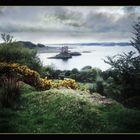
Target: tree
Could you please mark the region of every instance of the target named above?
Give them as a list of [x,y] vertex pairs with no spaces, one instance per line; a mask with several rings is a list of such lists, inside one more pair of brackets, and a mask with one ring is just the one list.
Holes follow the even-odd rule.
[[3,39],[4,43],[1,43],[0,46],[0,60],[1,62],[16,63],[27,65],[28,67],[39,72],[39,73],[41,72],[41,68],[42,66],[40,60],[37,56],[37,52],[36,50],[23,47],[21,43],[14,41],[13,40],[13,36],[12,36],[8,34],[1,34],[1,38]]
[[104,60],[104,62],[110,64],[112,68],[112,77],[114,78],[116,86],[120,85],[122,86],[121,91],[120,97],[121,95],[122,97],[122,101],[121,102],[125,103],[126,100],[133,97],[138,96],[140,96],[140,60],[140,22],[138,18],[138,22],[133,26],[134,30],[134,37],[132,38],[131,45],[138,51],[138,55],[137,56],[136,52],[130,51],[128,54],[124,53],[123,54],[119,54],[113,57],[107,57],[107,60]]
[[13,41],[13,36],[9,35],[11,34],[2,33],[1,36],[1,37],[5,43],[4,44],[12,43]]
[[138,52],[140,55],[140,16],[138,19],[138,22],[133,26],[134,32],[135,37],[131,39],[133,40],[129,41],[131,42],[131,44]]

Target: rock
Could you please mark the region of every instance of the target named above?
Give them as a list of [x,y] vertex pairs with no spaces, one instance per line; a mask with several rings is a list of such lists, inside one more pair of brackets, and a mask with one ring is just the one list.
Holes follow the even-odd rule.
[[70,55],[74,56],[78,56],[82,54],[78,52],[70,52]]
[[61,53],[53,57],[48,57],[51,59],[67,59],[72,58],[71,54],[67,53]]
[[91,51],[84,51],[81,53],[91,53]]

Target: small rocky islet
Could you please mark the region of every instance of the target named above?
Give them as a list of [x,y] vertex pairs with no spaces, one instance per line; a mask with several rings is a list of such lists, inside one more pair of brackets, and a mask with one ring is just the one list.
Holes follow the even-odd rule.
[[78,52],[71,52],[69,51],[67,46],[61,48],[61,52],[58,54],[52,57],[49,57],[49,59],[69,59],[73,57],[71,56],[79,56],[82,54]]

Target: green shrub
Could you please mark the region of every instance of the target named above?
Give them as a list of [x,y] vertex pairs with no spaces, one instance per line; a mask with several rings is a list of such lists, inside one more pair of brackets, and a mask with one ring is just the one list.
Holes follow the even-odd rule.
[[[41,72],[41,68],[42,66],[40,60],[37,56],[37,51],[34,49],[30,49],[23,47],[21,43],[17,42],[11,42],[13,41],[9,38],[10,41],[7,41],[1,44],[0,45],[0,61],[3,62],[17,63],[26,65],[32,69],[37,71],[40,72]],[[8,35],[9,37],[9,34],[5,36],[6,39]]]

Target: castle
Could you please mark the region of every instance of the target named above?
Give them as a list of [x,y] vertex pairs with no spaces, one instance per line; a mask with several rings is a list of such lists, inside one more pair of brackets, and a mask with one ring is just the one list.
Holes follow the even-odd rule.
[[68,48],[69,47],[65,46],[61,48],[61,53],[68,53]]

